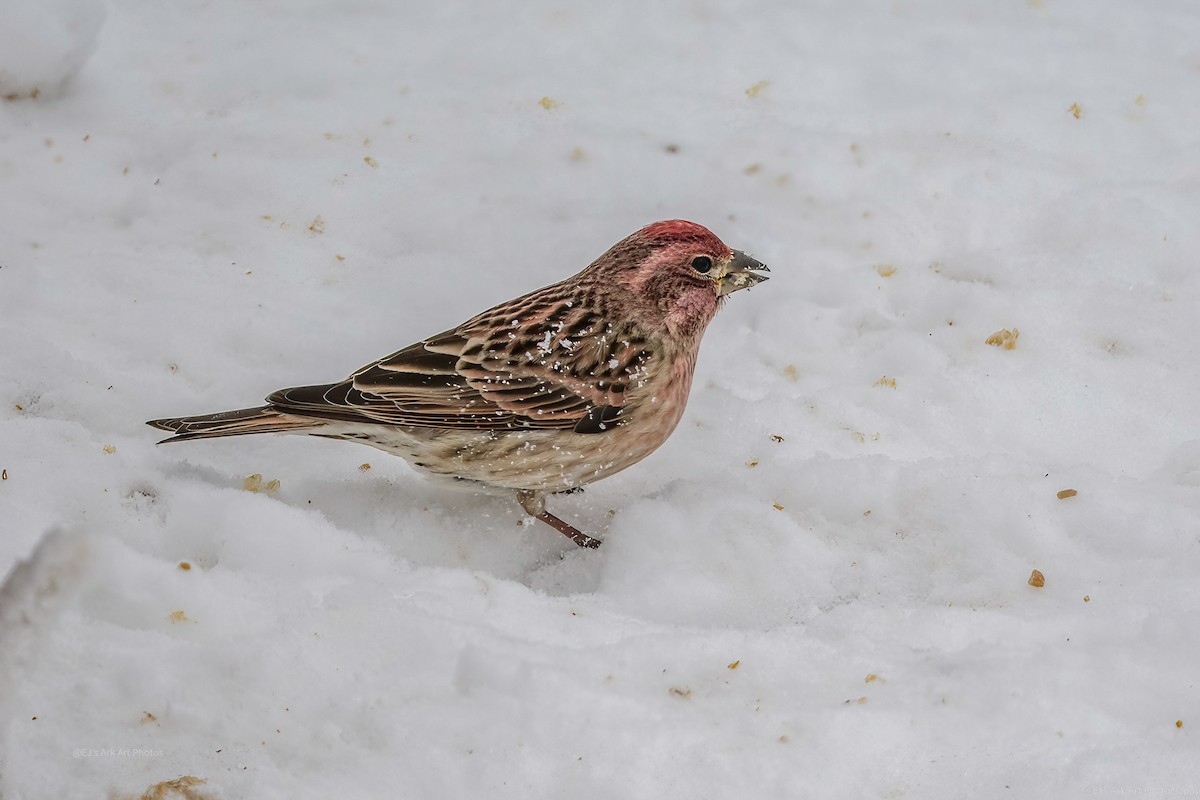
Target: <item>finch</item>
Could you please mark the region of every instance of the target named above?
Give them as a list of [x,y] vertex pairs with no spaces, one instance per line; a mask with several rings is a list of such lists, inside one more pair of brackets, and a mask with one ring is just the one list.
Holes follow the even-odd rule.
[[570,492],[636,464],[663,444],[675,429],[685,410],[702,335],[729,294],[765,280],[766,265],[729,247],[704,226],[679,219],[654,223],[621,240],[578,274],[487,310],[451,329],[429,337],[359,369],[341,382],[281,389],[267,396],[266,405],[206,415],[152,420],[146,424],[174,433],[165,442],[259,433],[293,433],[360,442],[402,457],[421,470],[487,491],[512,491],[525,511],[587,548],[601,543],[546,510],[546,495]]

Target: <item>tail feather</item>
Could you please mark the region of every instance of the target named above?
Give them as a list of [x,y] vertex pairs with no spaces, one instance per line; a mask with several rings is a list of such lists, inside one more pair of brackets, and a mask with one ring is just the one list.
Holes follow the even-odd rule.
[[158,443],[175,442],[206,438],[263,433],[297,432],[304,429],[322,427],[322,421],[287,413],[269,405],[259,407],[227,411],[214,414],[153,420],[146,422],[151,426],[176,434]]

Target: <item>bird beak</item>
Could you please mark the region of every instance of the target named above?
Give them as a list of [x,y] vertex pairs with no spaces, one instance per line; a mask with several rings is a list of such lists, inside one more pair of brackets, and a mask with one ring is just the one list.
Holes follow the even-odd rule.
[[739,290],[748,288],[768,279],[757,272],[770,272],[766,265],[739,251],[735,251],[724,272],[716,281],[717,292],[718,296],[724,296]]

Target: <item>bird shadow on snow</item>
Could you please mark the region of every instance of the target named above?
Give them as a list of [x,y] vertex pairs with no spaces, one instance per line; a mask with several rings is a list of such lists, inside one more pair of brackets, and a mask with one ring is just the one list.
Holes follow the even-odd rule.
[[[302,475],[283,480],[280,490],[262,493],[267,501],[284,504],[351,535],[382,547],[399,561],[417,567],[467,569],[525,585],[531,589],[555,596],[594,592],[602,577],[603,551],[583,550],[549,527],[525,515],[512,497],[459,489],[412,474],[381,474],[341,479]],[[565,517],[603,536],[607,529],[608,513],[578,495],[568,498],[553,498],[550,505]],[[240,488],[243,480],[205,465],[182,461],[167,468],[164,473],[176,480],[191,481],[222,489]]]

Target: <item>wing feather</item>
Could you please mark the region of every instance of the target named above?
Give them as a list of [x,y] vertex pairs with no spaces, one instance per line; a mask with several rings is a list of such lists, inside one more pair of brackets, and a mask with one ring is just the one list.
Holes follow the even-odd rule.
[[559,284],[489,310],[452,330],[412,345],[361,368],[341,383],[283,389],[266,398],[270,404],[291,412],[326,418],[408,426],[483,430],[530,429],[573,429],[583,434],[609,431],[629,418],[623,415],[628,389],[644,379],[655,358],[649,337],[633,328],[606,323],[591,302],[570,301]]

